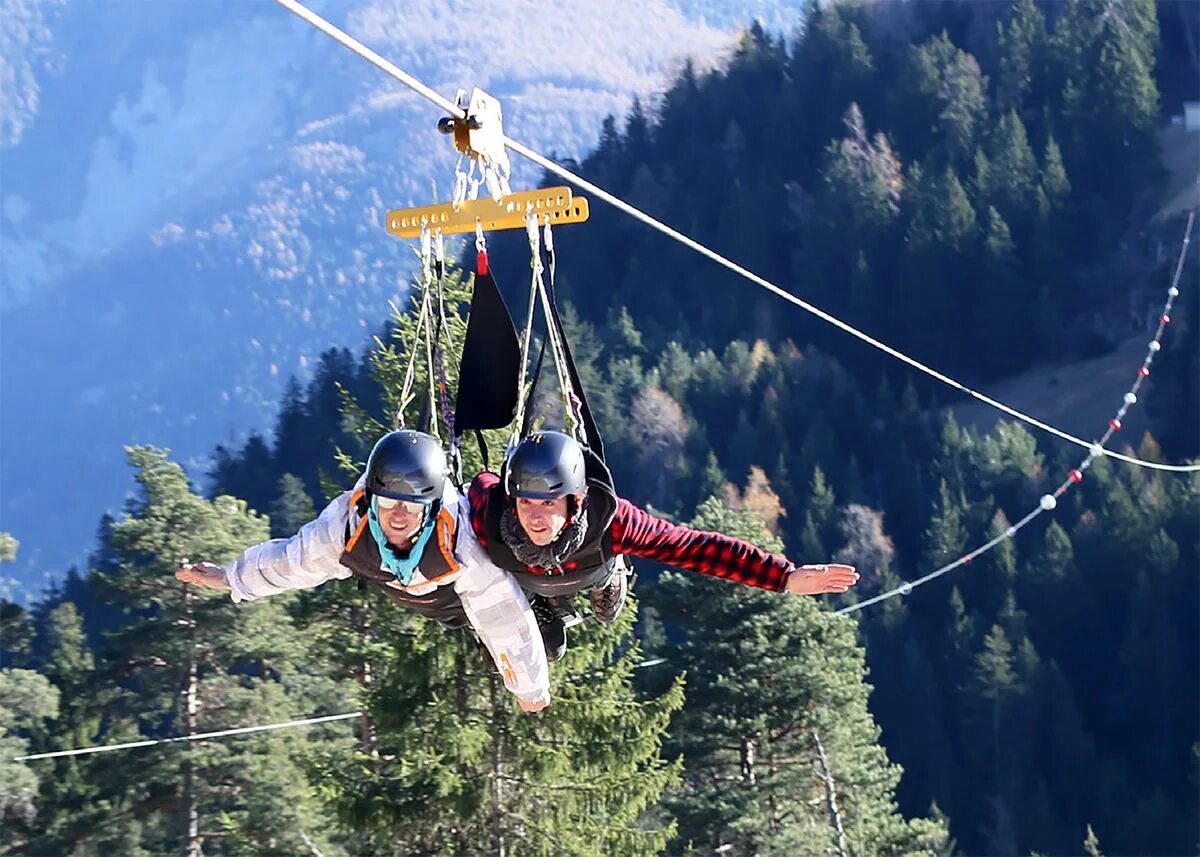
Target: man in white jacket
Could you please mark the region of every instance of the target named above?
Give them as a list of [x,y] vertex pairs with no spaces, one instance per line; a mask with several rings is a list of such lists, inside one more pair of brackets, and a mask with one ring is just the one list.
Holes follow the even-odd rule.
[[252,546],[222,568],[206,561],[179,569],[175,577],[185,582],[230,592],[235,603],[291,590],[316,587],[327,581],[356,576],[383,590],[391,599],[451,628],[473,627],[523,711],[536,713],[549,703],[549,671],[543,639],[524,592],[511,575],[493,564],[479,545],[470,524],[468,503],[447,478],[446,458],[438,442],[428,434],[408,430],[389,433],[372,450],[366,472],[353,489],[336,497],[321,514],[289,539],[277,539]]

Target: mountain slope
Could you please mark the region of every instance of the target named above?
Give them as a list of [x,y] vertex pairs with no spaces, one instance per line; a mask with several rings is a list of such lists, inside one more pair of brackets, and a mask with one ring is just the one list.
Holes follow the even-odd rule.
[[[4,0],[0,39],[14,72],[1,86],[3,194],[0,247],[4,268],[0,296],[0,527],[21,539],[22,553],[9,571],[23,586],[45,571],[60,572],[90,549],[97,519],[106,508],[117,513],[129,482],[120,447],[132,441],[165,445],[200,468],[213,445],[268,426],[284,381],[331,345],[358,348],[387,315],[387,301],[403,295],[411,251],[381,231],[386,209],[424,201],[451,183],[454,155],[434,129],[437,110],[275,5],[189,0],[170,4],[75,4]],[[482,85],[504,100],[508,132],[541,150],[576,157],[592,145],[604,114],[625,112],[634,95],[652,96],[691,55],[703,66],[719,60],[736,35],[701,20],[737,20],[733,4],[655,2],[600,10],[585,4],[488,3],[317,4],[331,19],[447,96],[460,86]],[[778,19],[789,17],[799,2],[759,3]],[[536,176],[523,167],[514,185],[525,186]]]

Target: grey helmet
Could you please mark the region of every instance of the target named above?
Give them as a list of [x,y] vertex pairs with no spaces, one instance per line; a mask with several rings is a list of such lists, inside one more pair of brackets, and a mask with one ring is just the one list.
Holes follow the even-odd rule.
[[368,459],[364,489],[370,494],[406,501],[430,504],[441,500],[447,475],[447,460],[439,442],[427,433],[409,430],[390,432],[377,442]]
[[585,462],[583,450],[578,441],[558,431],[539,431],[520,442],[508,459],[505,474],[505,491],[511,497],[551,500],[584,492],[586,488]]

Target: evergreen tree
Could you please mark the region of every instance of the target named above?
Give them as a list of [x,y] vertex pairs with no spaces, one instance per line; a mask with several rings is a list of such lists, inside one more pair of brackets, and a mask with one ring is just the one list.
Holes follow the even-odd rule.
[[992,135],[988,149],[988,166],[987,199],[997,210],[1003,221],[1012,224],[1024,224],[1032,220],[1035,211],[1036,191],[1039,174],[1038,166],[1023,122],[1014,110],[1001,117]]
[[[1007,601],[1012,598],[1017,575],[1017,562],[1014,541],[1010,538],[1002,541],[976,561],[964,581],[964,586],[968,586],[973,606],[984,615],[990,617],[1000,617]],[[996,509],[985,534],[987,542],[1002,535],[1009,529],[1009,521],[1002,509]]]
[[1158,91],[1153,75],[1159,32],[1154,0],[1135,0],[1113,5],[1102,0],[1069,0],[1063,14],[1058,18],[1050,44],[1049,58],[1061,93],[1057,99],[1068,134],[1067,166],[1079,187],[1088,189],[1089,211],[1080,211],[1099,242],[1115,239],[1135,197],[1136,187],[1144,178],[1144,165],[1153,158],[1154,129],[1159,107]]
[[27,742],[15,732],[40,725],[42,721],[54,718],[57,714],[60,694],[46,678],[31,670],[19,669],[0,669],[0,854],[22,853],[38,812],[35,799],[39,777],[28,763],[15,761],[14,757],[26,754]]
[[25,666],[31,651],[31,643],[35,634],[31,615],[20,605],[0,598],[0,667]]
[[[867,710],[862,650],[855,644],[852,624],[825,614],[809,599],[785,598],[692,575],[665,572],[657,599],[665,620],[674,624],[684,641],[671,650],[670,660],[686,669],[691,689],[672,746],[684,755],[684,784],[667,795],[665,805],[680,819],[678,846],[708,851],[719,847],[736,854],[907,853],[928,846],[941,835],[937,824],[923,819],[905,821],[895,809],[893,793],[900,775],[877,744],[878,730]],[[714,497],[704,502],[691,526],[762,540],[762,523],[745,511],[731,510]],[[801,794],[812,794],[812,802],[797,800]],[[768,541],[762,546],[778,550],[781,545]]]
[[229,495],[246,501],[251,509],[264,512],[270,507],[273,491],[277,483],[271,451],[265,439],[259,433],[253,433],[239,451],[231,451],[223,445],[217,447],[214,456],[214,465],[209,474],[213,481],[213,496]]
[[[117,571],[102,581],[108,597],[127,611],[127,622],[111,634],[105,669],[125,680],[103,713],[102,735],[114,742],[137,736],[192,733],[287,719],[324,704],[345,705],[333,685],[322,688],[301,680],[302,694],[292,694],[287,677],[303,663],[299,640],[291,634],[282,598],[233,608],[224,594],[205,594],[176,583],[171,574],[186,558],[224,561],[244,547],[267,537],[265,520],[247,510],[245,503],[223,495],[210,502],[192,494],[182,470],[154,448],[135,447],[128,451],[141,491],[124,518],[111,527]],[[101,758],[90,770],[107,784],[108,818],[113,824],[84,832],[81,842],[103,853],[119,846],[110,837],[127,819],[134,822],[139,853],[173,851],[188,853],[298,853],[306,848],[305,837],[326,845],[328,826],[308,787],[301,763],[306,740],[320,737],[297,732],[277,732],[221,742],[164,744],[140,750],[135,764]]]
[[[42,673],[61,695],[60,711],[53,730],[40,734],[39,749],[70,749],[94,745],[100,733],[101,713],[115,694],[105,686],[110,677],[96,673],[94,657],[86,638],[82,619],[72,601],[66,601],[53,608],[48,617],[45,630],[47,653]],[[49,854],[68,851],[69,844],[85,839],[90,831],[103,823],[107,802],[100,785],[89,778],[92,758],[80,756],[43,761],[40,801],[45,809],[43,820],[27,848],[31,854]]]
[[278,494],[270,509],[271,537],[276,538],[287,538],[296,533],[303,525],[316,517],[316,511],[302,481],[296,476],[290,473],[285,473],[278,482]]
[[872,84],[875,64],[858,24],[852,20],[847,4],[810,4],[806,7],[803,25],[804,36],[793,49],[788,76],[798,84],[797,109],[811,130],[798,139],[797,162],[802,165],[817,163],[822,148],[837,135],[842,114],[852,103],[863,104],[872,97]]
[[[1002,628],[994,625],[985,638],[982,649],[976,656],[970,680],[971,701],[980,716],[980,727],[976,734],[980,737],[981,763],[976,766],[981,777],[978,786],[990,795],[990,817],[981,818],[988,853],[1016,853],[1015,831],[1012,826],[1011,807],[1005,797],[1006,788],[1003,779],[1007,765],[1003,755],[1004,739],[1007,732],[1005,718],[1021,688],[1012,646]],[[964,840],[969,844],[975,837]]]
[[1045,19],[1033,0],[1016,0],[1012,3],[1007,19],[997,25],[996,40],[998,52],[998,70],[993,79],[996,103],[1000,111],[1016,110],[1020,112],[1030,98],[1040,93],[1044,84]]
[[832,490],[827,484],[824,473],[818,465],[813,470],[809,488],[804,516],[804,524],[799,547],[801,555],[811,557],[821,557],[828,556],[833,542],[836,508],[836,501]]
[[669,718],[682,702],[682,686],[677,682],[656,699],[639,700],[632,690],[633,669],[640,657],[639,647],[628,643],[637,610],[629,604],[615,624],[573,633],[567,658],[555,664],[552,705],[536,719],[520,713],[474,644],[466,637],[395,611],[379,611],[372,622],[379,670],[367,704],[377,736],[371,751],[328,758],[322,768],[346,824],[365,833],[369,853],[587,855],[596,853],[659,854],[673,826],[642,815],[677,774],[676,766],[661,759],[660,748]]
[[965,551],[967,534],[962,521],[961,503],[952,498],[948,484],[943,480],[940,485],[938,498],[933,516],[925,532],[925,545],[921,565],[931,571],[961,556]]
[[[344,611],[325,617],[326,629],[352,639],[363,667],[357,670],[367,691],[367,737],[348,763],[345,753],[326,754],[318,765],[324,790],[331,795],[345,827],[356,832],[367,853],[458,854],[657,854],[672,834],[672,824],[651,811],[663,788],[677,777],[677,765],[662,759],[661,745],[671,715],[682,703],[682,684],[677,680],[644,699],[636,692],[632,674],[641,654],[632,634],[637,611],[629,602],[616,623],[572,631],[568,656],[554,665],[551,707],[534,719],[520,713],[472,639],[392,607],[389,603],[354,619]],[[371,355],[387,409],[399,409],[404,365],[400,355],[415,333],[412,313],[396,317],[393,339]],[[468,283],[456,272],[446,279],[451,341],[461,343],[464,323],[456,308],[469,302]],[[640,361],[635,355],[624,364],[634,381],[611,380],[625,396],[641,386]],[[482,470],[481,457],[472,445],[463,449],[466,475]],[[426,371],[417,366],[413,401],[422,402],[428,394]],[[368,439],[382,430],[380,421],[358,420]],[[502,432],[489,432],[491,448],[503,448]],[[656,406],[674,412],[662,391]],[[357,472],[358,465],[346,458],[346,476]],[[457,355],[449,354],[448,370],[457,364]]]
[[932,150],[939,163],[962,164],[973,155],[979,130],[986,116],[985,81],[974,56],[956,48],[944,31],[943,33],[912,49],[906,85],[897,88],[893,97],[897,103],[893,108],[897,128],[904,131],[905,150],[911,152]]
[[1096,779],[1099,773],[1099,762],[1094,743],[1081,716],[1074,691],[1056,663],[1049,661],[1038,680],[1039,717],[1040,733],[1038,740],[1041,758],[1040,767],[1047,784],[1048,797],[1058,822],[1050,836],[1039,842],[1039,847],[1052,852],[1067,852],[1073,848],[1080,828],[1085,822],[1088,813],[1096,804]]
[[1002,377],[1025,367],[1029,358],[1029,353],[1011,346],[1029,325],[1026,285],[1020,274],[1018,261],[1015,256],[1015,246],[1008,225],[995,207],[989,205],[986,216],[980,264],[981,278],[979,297],[973,307],[972,338],[977,349],[979,372],[986,377]]
[[976,242],[976,216],[966,191],[950,167],[925,169],[916,164],[910,168],[906,192],[905,268],[892,319],[899,340],[925,358],[942,365],[959,365],[967,352],[974,354],[974,346],[957,340],[955,321],[969,308],[964,303],[961,285],[967,275]]

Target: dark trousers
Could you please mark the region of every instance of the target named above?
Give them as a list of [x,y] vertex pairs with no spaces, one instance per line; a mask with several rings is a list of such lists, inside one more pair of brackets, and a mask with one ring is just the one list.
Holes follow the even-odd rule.
[[453,586],[441,586],[424,595],[416,595],[379,583],[375,583],[391,600],[420,614],[425,617],[439,622],[451,629],[461,629],[469,626],[469,621],[462,606],[461,601]]

